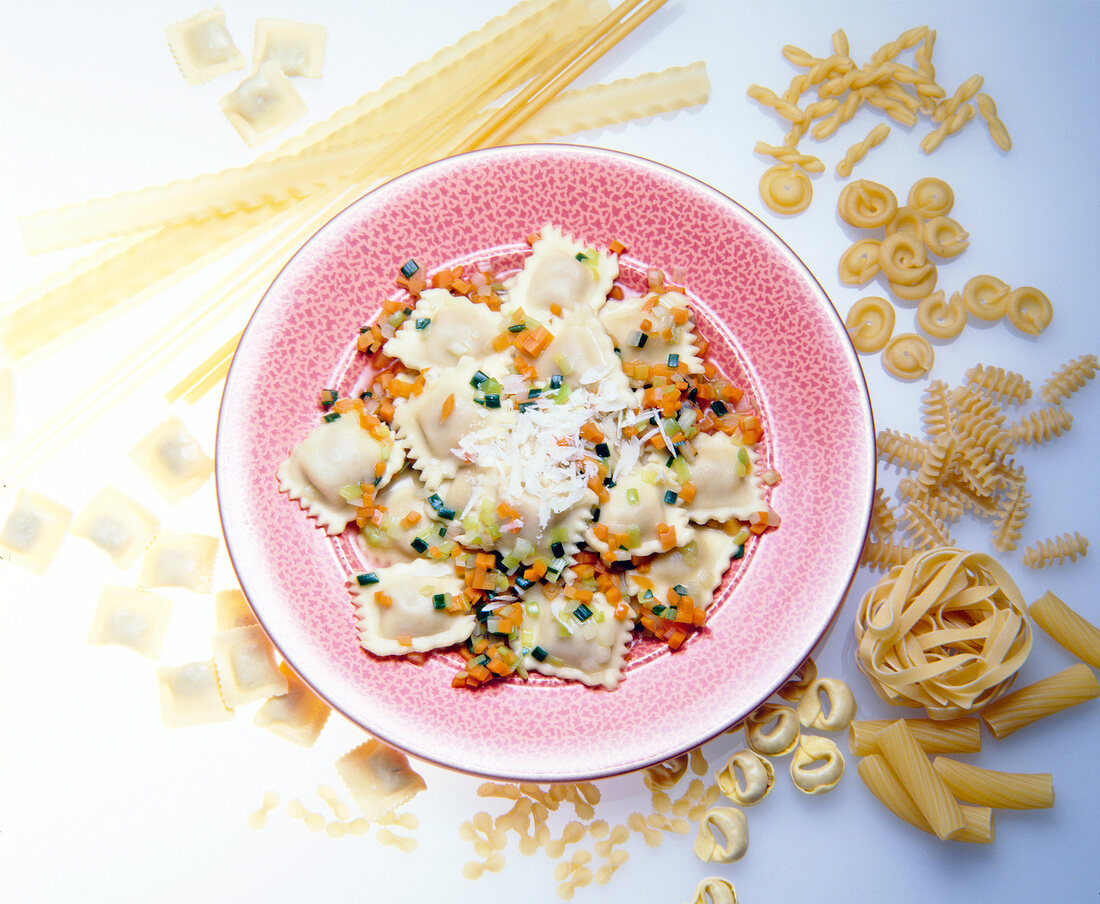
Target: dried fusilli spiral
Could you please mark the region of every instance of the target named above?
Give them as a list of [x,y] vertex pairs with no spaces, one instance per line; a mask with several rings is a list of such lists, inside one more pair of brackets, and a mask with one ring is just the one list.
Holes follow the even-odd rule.
[[1077,557],[1086,555],[1089,542],[1087,538],[1075,531],[1074,533],[1066,533],[1059,537],[1042,540],[1026,549],[1023,556],[1023,563],[1032,569],[1039,569],[1049,565],[1060,564],[1067,558],[1071,561],[1076,561]]
[[903,517],[908,526],[907,531],[908,535],[912,537],[916,547],[921,550],[952,546],[953,542],[948,532],[945,521],[915,502],[907,502],[903,509]]
[[929,443],[905,433],[889,429],[879,430],[876,437],[877,453],[879,458],[888,464],[893,464],[899,467],[915,471],[921,467]]
[[1073,415],[1060,406],[1053,406],[1030,413],[1011,425],[1012,436],[1018,441],[1027,444],[1035,444],[1048,441],[1053,437],[1059,436],[1072,427]]
[[865,546],[861,560],[862,564],[880,571],[887,571],[893,567],[903,565],[919,551],[914,545],[886,540],[869,539]]
[[1016,486],[1006,494],[1002,501],[995,519],[992,540],[993,547],[1000,552],[1004,552],[1015,549],[1022,532],[1023,525],[1026,519],[1030,502],[1030,495],[1022,484]]
[[970,386],[1006,400],[1021,403],[1030,398],[1032,394],[1032,388],[1029,381],[1020,374],[997,367],[988,367],[979,363],[966,371],[966,380]]
[[892,536],[897,527],[897,519],[890,501],[886,496],[884,489],[880,487],[875,490],[873,499],[870,523],[870,534],[880,540]]
[[951,393],[947,383],[941,380],[933,380],[923,392],[921,406],[922,422],[927,433],[934,436],[949,435],[952,431],[953,424],[952,403]]
[[1095,354],[1088,354],[1068,361],[1056,370],[1040,387],[1040,397],[1050,404],[1059,404],[1063,398],[1070,396],[1094,377],[1100,364]]

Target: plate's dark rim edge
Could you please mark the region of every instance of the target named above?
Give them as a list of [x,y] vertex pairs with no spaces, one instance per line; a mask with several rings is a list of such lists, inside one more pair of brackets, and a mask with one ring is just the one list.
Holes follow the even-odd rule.
[[[803,260],[778,233],[744,205],[702,180],[667,164],[636,154],[581,144],[548,142],[475,150],[432,161],[386,181],[348,203],[325,222],[288,258],[260,297],[242,332],[237,349],[246,343],[263,301],[309,245],[368,197],[395,190],[425,170],[451,165],[472,157],[498,155],[503,151],[518,155],[549,150],[584,153],[614,159],[624,158],[673,175],[687,185],[710,193],[722,202],[736,207],[762,231],[775,239],[786,252],[791,263],[819,293],[836,325],[840,336],[847,337],[842,320],[826,291]],[[461,767],[392,740],[385,733],[370,729],[348,716],[350,721],[366,733],[415,758],[457,774],[505,781],[572,782],[610,778],[635,772],[685,753],[715,738],[736,724],[775,693],[786,680],[785,676],[746,711],[715,731],[710,730],[671,750],[614,766],[566,773],[489,771]],[[857,354],[849,339],[845,339],[844,345],[855,382],[862,388],[861,399],[867,432],[868,466],[871,479],[864,503],[866,515],[860,541],[853,551],[850,567],[844,569],[849,576],[830,617],[789,670],[792,674],[832,630],[858,572],[859,560],[869,527],[875,483],[875,428],[867,381]],[[228,538],[221,483],[218,479],[222,431],[225,426],[223,401],[234,375],[237,356],[235,352],[228,369],[219,406],[215,439],[215,487],[219,519],[230,563],[246,601],[260,627],[280,652],[285,663],[309,689],[335,711],[344,712],[328,696],[315,688],[273,638],[270,630],[252,604]]]

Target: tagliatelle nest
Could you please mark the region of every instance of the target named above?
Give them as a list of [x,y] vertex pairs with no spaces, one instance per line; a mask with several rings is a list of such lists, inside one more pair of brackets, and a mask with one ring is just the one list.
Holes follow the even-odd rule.
[[1031,632],[1022,595],[1008,572],[991,556],[943,546],[917,554],[902,566],[895,567],[861,599],[855,622],[858,665],[882,699],[897,706],[924,706],[932,719],[950,719],[975,711],[1006,691],[1031,649]]

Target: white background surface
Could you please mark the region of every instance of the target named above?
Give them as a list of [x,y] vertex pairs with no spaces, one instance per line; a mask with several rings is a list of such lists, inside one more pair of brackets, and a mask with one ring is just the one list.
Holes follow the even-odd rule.
[[[508,847],[504,871],[468,883],[460,867],[475,856],[457,828],[478,809],[504,810],[475,796],[479,780],[423,765],[428,789],[413,801],[418,849],[407,855],[367,837],[332,839],[287,815],[290,799],[327,814],[316,788],[328,783],[348,802],[332,764],[364,736],[335,714],[315,746],[303,751],[251,724],[251,707],[225,725],[171,730],[160,725],[153,664],[128,650],[85,643],[94,603],[104,582],[133,586],[137,572],[121,573],[86,542],[69,537],[46,577],[32,578],[0,560],[0,900],[7,902],[301,900],[411,901],[505,895],[536,904],[558,900],[552,860]],[[935,174],[955,185],[955,217],[971,232],[971,249],[942,267],[940,285],[952,291],[978,272],[1043,289],[1055,303],[1055,323],[1038,339],[1026,338],[1004,323],[969,328],[957,341],[939,344],[933,376],[956,384],[977,361],[1018,371],[1038,385],[1064,360],[1100,350],[1097,315],[1098,197],[1095,39],[1100,30],[1100,7],[1092,3],[739,3],[673,1],[583,78],[585,83],[705,60],[712,84],[711,101],[700,109],[577,136],[570,139],[647,156],[705,180],[757,213],[808,262],[841,313],[866,292],[837,284],[836,260],[856,235],[835,214],[837,160],[880,119],[867,109],[828,143],[803,145],[826,162],[810,211],[792,219],[774,216],[760,202],[756,184],[766,163],[752,151],[756,140],[779,144],[785,125],[745,95],[753,81],[782,91],[796,72],[779,53],[787,42],[827,56],[831,32],[843,26],[857,62],[905,29],[923,23],[938,29],[934,63],[947,90],[980,72],[1015,141],[1010,154],[997,150],[979,119],[928,157],[917,146],[929,124],[899,128],[854,171],[904,192],[916,178]],[[744,904],[796,901],[1096,901],[1100,895],[1097,751],[1100,720],[1095,702],[1049,719],[967,758],[992,769],[1053,773],[1058,803],[1052,811],[998,813],[995,845],[943,844],[894,819],[865,790],[849,757],[849,773],[833,793],[809,799],[792,790],[780,760],[777,789],[748,815],[752,846],[742,862],[703,864],[691,853],[692,836],[668,835],[656,850],[631,837],[631,857],[606,886],[579,889],[575,901],[685,902],[704,875],[730,878]],[[0,142],[0,300],[56,270],[74,255],[25,258],[17,241],[16,215],[248,162],[253,157],[216,107],[241,72],[192,88],[181,79],[164,42],[164,26],[201,8],[186,2],[68,2],[9,3],[0,24]],[[278,15],[329,27],[324,74],[319,81],[296,80],[309,111],[295,129],[319,120],[510,6],[506,0],[458,3],[223,0],[231,32],[248,55],[255,18]],[[219,532],[212,483],[180,507],[166,508],[133,469],[124,453],[169,411],[160,395],[245,322],[242,308],[111,404],[92,429],[69,440],[66,429],[27,480],[5,481],[4,515],[17,485],[28,485],[78,510],[105,483],[114,483],[159,512],[164,528]],[[1019,563],[1023,544],[1076,529],[1100,542],[1096,484],[1100,387],[1093,383],[1072,397],[1073,431],[1044,446],[1020,448],[1034,498],[1021,549],[1002,557],[1030,602],[1048,588],[1099,623],[1100,550],[1076,563],[1034,572]],[[17,373],[17,440],[0,448],[5,463],[48,424],[63,422],[86,387],[134,352],[160,321],[199,292],[204,274]],[[849,681],[867,718],[897,714],[877,700],[853,663],[852,616],[859,596],[877,577],[862,570],[817,658],[820,673]],[[176,605],[161,664],[206,658],[213,625],[212,597],[168,590]],[[899,384],[872,357],[863,359],[877,425],[919,434],[918,402],[926,382]],[[604,781],[597,815],[613,825],[651,807],[639,775]],[[1072,659],[1040,632],[1019,682],[1029,683],[1068,666]],[[212,454],[217,393],[195,406],[176,409]],[[988,525],[966,520],[955,535],[961,545],[988,551]],[[246,823],[268,789],[283,801],[260,832]],[[743,741],[725,735],[704,747],[713,773]],[[218,565],[218,590],[233,583],[224,553]],[[911,329],[912,309],[899,306],[898,329]]]

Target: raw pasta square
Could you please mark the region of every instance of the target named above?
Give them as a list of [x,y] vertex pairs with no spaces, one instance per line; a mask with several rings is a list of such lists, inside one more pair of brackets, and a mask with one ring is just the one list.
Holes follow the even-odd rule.
[[326,722],[331,711],[327,704],[319,698],[298,678],[286,664],[282,663],[279,667],[287,682],[287,693],[269,698],[259,707],[254,718],[255,724],[268,729],[273,733],[302,747],[310,747],[315,742]]
[[366,818],[372,821],[377,820],[405,803],[426,787],[423,778],[410,767],[406,755],[372,738],[337,760],[334,766]]
[[168,587],[179,587],[198,592],[208,592],[211,588],[218,541],[216,537],[177,531],[165,531],[158,535],[146,549],[138,584],[141,589]]
[[274,648],[258,624],[217,632],[213,638],[214,661],[222,698],[229,707],[234,708],[243,704],[287,693],[288,687],[285,675],[279,670]]
[[238,589],[221,590],[215,594],[215,626],[217,631],[223,631],[233,628],[242,627],[256,624],[255,618],[242,591]]
[[263,63],[271,61],[277,63],[284,74],[290,77],[320,78],[327,29],[323,25],[303,23],[273,18],[261,18],[256,21],[253,52],[253,68],[258,69]]
[[176,666],[159,666],[156,671],[159,684],[161,713],[164,724],[171,727],[180,727],[221,722],[231,720],[234,714],[225,705],[220,695],[213,660],[192,662]]
[[8,551],[7,559],[37,574],[45,572],[63,540],[71,519],[71,511],[58,503],[33,491],[21,489],[17,496],[15,505],[0,530],[0,545]]
[[225,14],[220,6],[215,6],[166,27],[166,35],[170,50],[185,80],[192,85],[201,84],[223,73],[243,68],[246,62],[244,56],[236,46],[227,28]]
[[235,90],[220,99],[220,107],[239,134],[250,147],[258,145],[272,135],[284,129],[304,114],[306,108],[304,103],[276,61],[262,63],[255,74],[244,79]]
[[123,569],[129,568],[154,534],[159,524],[157,517],[134,500],[113,487],[108,486],[99,492],[77,516],[72,527],[72,534],[88,540],[108,554],[117,566]]
[[88,642],[94,645],[115,645],[127,647],[144,656],[155,659],[161,651],[172,608],[171,601],[162,596],[148,592],[119,586],[107,585],[101,592],[88,637]]
[[171,504],[176,504],[193,493],[206,482],[213,472],[213,461],[203,450],[178,417],[172,416],[152,430],[130,451],[130,456],[139,469],[163,498]]

